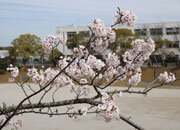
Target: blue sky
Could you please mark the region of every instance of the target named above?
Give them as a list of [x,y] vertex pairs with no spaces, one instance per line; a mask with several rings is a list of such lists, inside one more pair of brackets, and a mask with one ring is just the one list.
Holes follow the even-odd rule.
[[116,10],[118,6],[123,10],[129,10],[135,13],[138,18],[137,23],[142,23],[165,22],[173,22],[180,21],[180,0],[0,0],[0,46],[9,46],[12,40],[22,34],[29,33],[34,34],[44,39],[46,35],[51,34],[55,34],[56,26],[64,26],[72,24],[77,25],[91,25],[95,18],[99,18],[103,20],[106,25],[110,25],[114,21],[114,17]]

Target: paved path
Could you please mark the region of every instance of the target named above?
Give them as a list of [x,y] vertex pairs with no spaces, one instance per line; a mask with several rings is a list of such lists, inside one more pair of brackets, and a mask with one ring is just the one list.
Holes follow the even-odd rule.
[[[123,115],[131,116],[131,119],[148,130],[180,130],[180,90],[170,89],[154,89],[146,98],[142,95],[123,94],[123,96],[117,99],[117,103],[119,106],[120,110]],[[24,126],[18,130],[135,130],[133,128],[122,121],[117,121],[115,120],[109,123],[105,123],[104,120],[99,117],[96,117],[96,115],[91,115],[86,117],[82,117],[78,120],[74,120],[66,117],[54,117],[50,118],[47,116],[41,115],[28,114],[16,117],[17,119],[20,118],[24,120]],[[16,104],[24,96],[20,89],[16,85],[12,84],[0,84],[0,105],[3,101],[9,104]],[[62,99],[69,99],[71,98],[69,94],[67,94],[69,91],[69,87],[61,89],[56,95],[57,98]],[[45,100],[52,99],[49,95]],[[113,87],[109,88],[113,90]],[[123,89],[121,88],[115,88],[118,89]],[[4,129],[9,130],[9,128]],[[37,86],[32,85],[35,87]]]

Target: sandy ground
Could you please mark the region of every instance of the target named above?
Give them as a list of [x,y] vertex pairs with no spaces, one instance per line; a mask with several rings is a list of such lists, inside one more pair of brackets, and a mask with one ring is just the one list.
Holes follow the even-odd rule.
[[[121,97],[117,98],[117,103],[119,106],[121,113],[129,117],[135,122],[143,127],[148,130],[180,130],[180,89],[154,89],[148,96],[129,94],[125,94]],[[124,122],[120,120],[121,121],[114,120],[107,124],[102,118],[96,116],[95,114],[83,117],[81,117],[77,120],[71,119],[65,116],[61,117],[55,117],[49,118],[49,116],[42,115],[26,114],[26,115],[15,117],[17,119],[23,119],[24,125],[18,130],[110,130],[108,129],[115,130],[133,130],[135,129]],[[19,87],[14,84],[0,84],[0,103],[5,102],[8,104],[16,104],[24,95]],[[56,95],[56,99],[71,99],[73,95],[68,95],[70,88],[66,87],[61,89]],[[45,100],[51,99],[50,94]],[[34,100],[38,100],[38,97],[35,97]],[[9,130],[11,128],[5,128],[5,130]],[[117,87],[115,89],[123,89]],[[114,87],[109,88],[114,90]],[[36,88],[37,86],[32,85]],[[94,94],[94,92],[91,93]],[[61,109],[64,110],[64,108]]]

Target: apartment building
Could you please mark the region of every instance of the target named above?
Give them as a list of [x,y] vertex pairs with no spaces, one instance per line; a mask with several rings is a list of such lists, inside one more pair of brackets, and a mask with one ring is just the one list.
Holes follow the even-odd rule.
[[[130,29],[133,33],[138,34],[139,34],[141,38],[145,39],[147,38],[151,38],[156,41],[160,39],[167,39],[173,42],[173,45],[167,46],[162,47],[161,51],[166,52],[166,55],[162,55],[162,53],[158,52],[154,54],[154,57],[156,57],[157,61],[160,62],[165,59],[167,63],[175,63],[176,65],[179,64],[180,56],[180,22],[163,22],[161,23],[155,23],[141,24],[137,24],[133,26],[124,26],[126,25],[120,26],[115,26],[114,28],[118,29],[123,28]],[[82,33],[85,37],[88,37],[89,36],[91,32],[90,33],[89,27],[85,26],[80,26],[68,25],[70,26],[65,26],[57,27],[56,30],[56,34],[59,35],[69,38],[73,37],[74,35],[78,33]],[[59,45],[58,47],[59,51],[65,55],[66,56],[73,55],[72,50],[73,47],[70,46],[69,48],[65,45]],[[101,54],[101,55],[105,56],[110,50],[106,50],[106,51]],[[167,54],[170,53],[172,54]]]

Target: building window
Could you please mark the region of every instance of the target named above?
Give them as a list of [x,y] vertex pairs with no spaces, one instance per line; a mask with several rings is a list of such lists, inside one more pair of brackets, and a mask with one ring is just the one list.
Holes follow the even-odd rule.
[[151,28],[150,31],[150,35],[154,36],[157,35],[162,35],[163,33],[162,28]]
[[135,34],[137,34],[141,36],[146,36],[147,34],[147,30],[145,29],[136,29],[134,30]]
[[89,31],[80,31],[81,35],[82,33],[84,37],[89,37],[90,33],[89,35]]
[[167,47],[165,48],[173,48],[173,45],[169,44],[165,46]]
[[151,55],[150,58],[153,62],[158,62],[158,63],[162,62],[162,55]]
[[176,35],[180,34],[180,28],[178,27],[175,27],[171,28],[166,28],[166,34],[169,35]]
[[67,37],[69,38],[73,37],[76,33],[77,32],[67,32]]
[[179,41],[175,41],[173,45],[174,48],[179,48]]
[[170,55],[166,56],[166,62],[169,63],[174,63],[178,61],[179,60],[179,56],[177,55],[173,56]]

